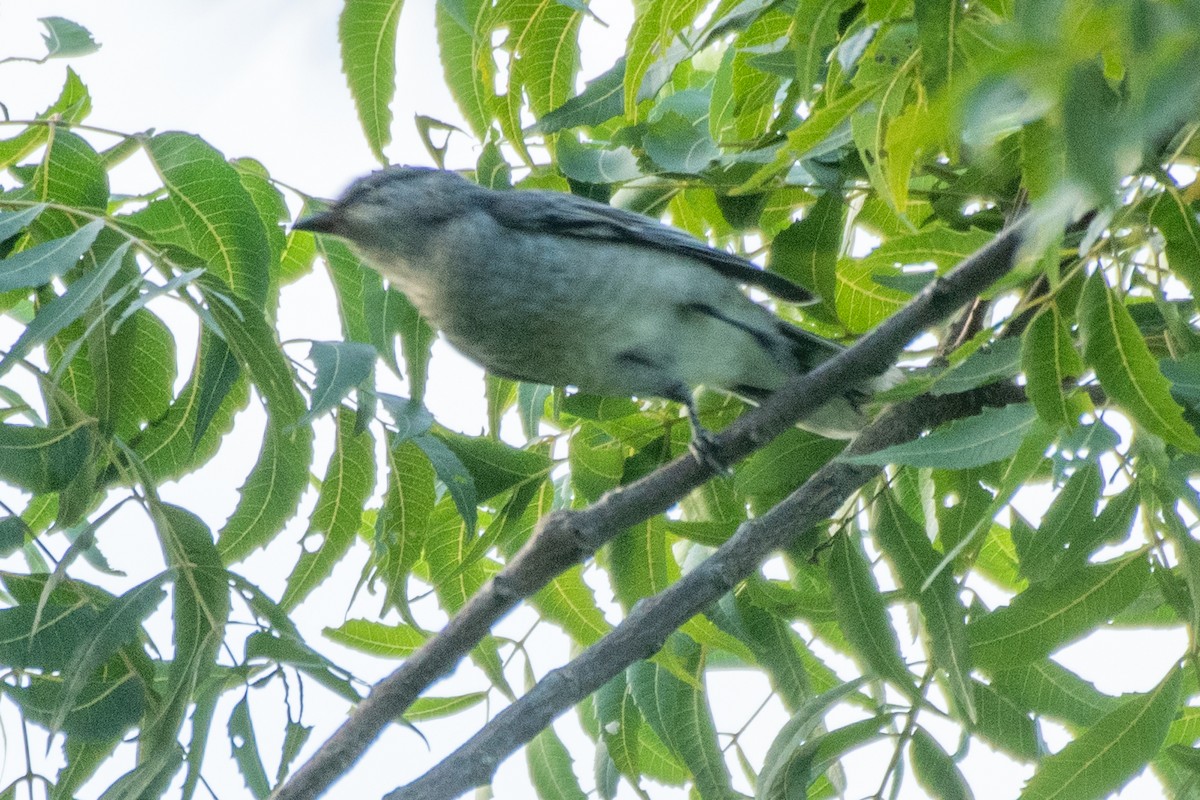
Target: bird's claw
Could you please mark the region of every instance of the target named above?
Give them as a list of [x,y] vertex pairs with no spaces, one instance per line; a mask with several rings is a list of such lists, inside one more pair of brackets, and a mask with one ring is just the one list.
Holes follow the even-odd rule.
[[719,456],[716,439],[710,432],[702,428],[694,431],[689,446],[689,450],[693,457],[703,466],[715,474],[729,477],[733,474],[732,470]]

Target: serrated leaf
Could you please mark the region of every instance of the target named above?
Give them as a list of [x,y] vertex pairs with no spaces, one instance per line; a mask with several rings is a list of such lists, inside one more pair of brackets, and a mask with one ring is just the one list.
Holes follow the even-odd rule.
[[821,299],[820,308],[826,310],[830,322],[836,319],[837,264],[842,244],[846,210],[846,206],[839,192],[826,192],[810,208],[803,218],[777,235],[771,244],[768,268],[794,281]]
[[29,225],[47,207],[43,202],[17,211],[5,212],[0,212],[0,242],[7,240]]
[[485,501],[511,488],[547,474],[553,463],[547,456],[534,450],[518,449],[490,438],[480,437],[470,437],[448,431],[438,431],[436,435],[459,459],[472,478],[479,501]]
[[69,427],[38,428],[0,423],[0,479],[36,494],[58,491],[69,486],[78,471],[78,467],[92,450],[93,429],[88,424],[78,423]]
[[1150,573],[1145,554],[1139,552],[1120,560],[1081,569],[1070,577],[1052,585],[1035,585],[1015,597],[1010,604],[972,621],[968,627],[972,656],[981,666],[1010,667],[1044,657],[1109,620],[1139,595]]
[[645,720],[670,751],[685,764],[694,777],[697,789],[703,798],[733,798],[729,774],[717,743],[716,733],[708,706],[700,690],[670,673],[667,669],[651,662],[641,661],[630,666],[627,673],[633,697]]
[[930,391],[935,395],[946,395],[965,391],[1014,377],[1020,371],[1021,341],[1016,339],[1003,339],[976,351],[937,378]]
[[1129,699],[1060,751],[1044,759],[1022,793],[1021,800],[1046,800],[1069,797],[1080,800],[1105,797],[1121,787],[1158,753],[1178,706],[1182,677],[1180,669],[1173,669],[1153,691]]
[[47,49],[46,58],[83,56],[97,51],[100,45],[94,41],[91,34],[85,27],[65,18],[55,16],[38,19],[47,30],[42,36]]
[[372,620],[352,619],[335,628],[325,628],[323,632],[324,636],[347,647],[367,654],[396,659],[405,658],[417,650],[427,639],[427,635],[407,624],[391,625]]
[[541,116],[533,127],[533,131],[548,134],[580,126],[596,126],[622,113],[622,97],[626,59],[622,56],[605,72],[588,82],[582,92],[564,102],[558,107]]
[[94,680],[96,671],[117,653],[118,649],[136,637],[145,618],[159,605],[166,595],[160,586],[167,576],[161,575],[136,586],[114,600],[100,612],[86,634],[74,640],[71,660],[63,670],[63,677],[58,696],[58,702],[48,726],[52,731],[62,730],[67,717],[76,707],[78,700],[88,684]]
[[555,732],[553,726],[547,726],[527,744],[526,756],[533,785],[539,797],[545,800],[586,800],[587,796],[580,787],[573,769],[573,759],[565,746]]
[[876,581],[855,537],[844,534],[834,538],[830,548],[827,563],[831,593],[839,626],[864,665],[879,677],[894,683],[905,692],[912,692],[912,678],[900,654],[898,641]]
[[558,576],[532,597],[532,604],[541,613],[543,618],[560,626],[574,641],[583,646],[590,646],[607,634],[612,628],[605,618],[590,587],[584,581],[581,566],[577,565]]
[[992,675],[992,686],[1025,704],[1035,712],[1079,726],[1090,726],[1116,706],[1118,699],[1100,692],[1094,685],[1050,659],[1045,659],[1010,668],[995,670]]
[[477,140],[485,140],[495,115],[495,82],[496,64],[492,54],[490,34],[493,3],[482,0],[466,0],[454,3],[441,1],[437,2],[436,19],[438,43],[445,82]]
[[892,464],[949,469],[964,469],[984,465],[1010,457],[1016,453],[1027,435],[1034,431],[1038,418],[1032,404],[1023,403],[997,408],[987,408],[979,415],[959,420],[935,430],[921,439],[863,455],[844,457],[850,463],[883,465]]
[[474,534],[477,518],[478,493],[472,474],[455,453],[439,438],[430,434],[423,434],[411,439],[424,453],[433,467],[436,475],[446,487],[460,516],[465,523],[469,534]]
[[267,797],[271,790],[270,783],[263,765],[249,707],[249,695],[245,694],[235,706],[229,718],[227,727],[233,756],[247,788],[254,797],[259,799]]
[[626,43],[626,68],[623,83],[625,116],[631,120],[637,120],[637,103],[644,79],[655,62],[664,57],[677,35],[692,23],[706,4],[704,0],[652,0],[641,8],[635,18]]
[[488,696],[488,692],[476,692],[467,694],[449,697],[421,697],[416,699],[404,713],[404,719],[409,722],[418,722],[442,718],[453,715],[486,701]]
[[1182,409],[1170,395],[1170,384],[1157,367],[1155,360],[1127,309],[1108,288],[1101,271],[1097,270],[1085,283],[1079,302],[1078,314],[1085,360],[1091,366],[1109,398],[1118,404],[1137,424],[1187,452],[1200,452],[1200,438],[1183,418]]
[[[36,116],[39,120],[55,119],[67,124],[82,122],[91,112],[91,99],[87,89],[73,69],[67,66],[67,76],[59,96],[54,103]],[[31,125],[16,136],[8,139],[0,140],[0,167],[8,167],[31,153],[46,142],[54,126],[44,125]]]
[[[230,593],[228,576],[220,562],[210,530],[197,516],[179,507],[154,500],[150,504],[151,515],[169,567],[173,572],[172,612],[174,656],[168,667],[154,719],[141,730],[140,742],[154,753],[171,753],[178,748],[177,740],[196,686],[213,671],[230,610]],[[170,762],[165,755],[160,757],[164,771]]]
[[392,114],[389,107],[395,92],[396,32],[404,0],[346,0],[339,17],[338,36],[341,47],[342,65],[369,146],[382,165],[390,163],[382,151],[391,141]]
[[309,421],[338,405],[351,390],[363,384],[372,373],[376,357],[375,349],[370,345],[354,342],[313,342],[310,351],[310,358],[316,367],[316,378],[311,397],[311,408],[301,421]]
[[313,456],[313,430],[303,425],[284,427],[269,420],[258,459],[238,492],[239,502],[219,533],[217,546],[223,562],[227,564],[239,561],[258,548],[266,546],[294,515],[309,482],[309,471]]
[[940,800],[973,800],[974,796],[969,785],[953,760],[932,737],[922,728],[918,727],[913,733],[910,753],[917,781],[931,796]]
[[375,483],[374,439],[369,431],[356,432],[354,415],[343,409],[337,415],[334,448],[323,479],[308,530],[305,535],[306,547],[289,577],[279,604],[284,609],[293,609],[327,578],[354,541],[362,518],[362,511]]
[[131,243],[127,241],[117,247],[102,266],[88,271],[69,286],[64,294],[53,298],[41,308],[0,362],[0,375],[4,374],[16,361],[24,357],[32,348],[44,343],[78,319],[92,303],[100,297],[108,283],[120,268]]
[[1043,419],[1055,426],[1074,425],[1078,418],[1078,413],[1067,400],[1064,388],[1067,381],[1079,377],[1083,371],[1083,363],[1073,344],[1057,306],[1052,303],[1034,318],[1024,335],[1021,362],[1027,380],[1026,389],[1028,397]]
[[810,782],[812,762],[817,744],[811,741],[812,735],[822,725],[826,712],[866,682],[863,677],[841,684],[805,702],[780,730],[768,749],[755,793],[755,800],[771,800],[775,798],[790,798],[804,792]]
[[[199,257],[207,264],[209,272],[237,297],[257,306],[261,311],[267,295],[271,249],[258,211],[237,172],[220,153],[198,136],[169,131],[146,140],[145,147],[170,196],[127,218],[134,225],[151,209],[166,203],[173,214],[173,227],[165,241],[182,247]],[[165,232],[159,229],[151,234],[160,239]]]
[[935,664],[945,672],[953,698],[969,721],[975,718],[973,691],[969,683],[972,665],[965,621],[966,611],[958,595],[958,588],[950,571],[944,569],[926,586],[940,562],[940,556],[930,544],[922,527],[907,514],[889,493],[885,493],[878,504],[878,522],[874,531],[877,541],[894,566],[906,593],[917,602],[930,638],[930,646]]
[[47,283],[54,277],[61,275],[74,266],[93,243],[104,226],[103,220],[94,220],[68,236],[39,244],[0,260],[0,291],[33,288]]
[[1063,578],[1062,562],[1073,541],[1089,539],[1088,532],[1096,524],[1095,511],[1102,488],[1102,480],[1098,467],[1089,464],[1079,469],[1065,484],[1046,512],[1030,545],[1018,549],[1022,574],[1034,582]]

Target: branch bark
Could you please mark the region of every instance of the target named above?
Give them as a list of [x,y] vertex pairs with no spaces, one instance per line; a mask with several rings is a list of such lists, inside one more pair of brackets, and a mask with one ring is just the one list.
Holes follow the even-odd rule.
[[[709,468],[687,455],[643,478],[609,493],[587,509],[555,512],[542,520],[535,535],[509,564],[471,599],[438,635],[428,641],[391,675],[381,681],[353,711],[347,720],[272,797],[276,800],[306,800],[317,797],[350,768],[386,726],[399,717],[426,688],[445,675],[522,599],[535,593],[561,572],[589,557],[601,545],[622,530],[664,512],[712,476]],[[893,365],[909,341],[962,306],[1011,269],[1025,224],[1020,220],[1004,229],[988,244],[945,276],[933,282],[906,306],[850,348],[806,375],[797,377],[755,409],[739,418],[716,438],[714,452],[719,462],[730,465],[748,456],[821,406],[828,397],[839,396],[870,376],[881,374]],[[757,563],[738,556],[735,565],[696,580],[716,581],[704,590],[717,598]],[[639,641],[635,613],[605,640],[630,636],[630,644],[649,656],[662,642]],[[836,484],[815,483],[817,476],[797,492],[811,485],[805,502],[836,509]],[[542,683],[577,682],[579,677],[565,668],[552,673]],[[859,485],[875,472],[875,468],[840,466],[862,476]],[[508,719],[515,704],[494,720]],[[768,542],[764,555],[780,545]],[[472,742],[494,728],[489,724]],[[761,538],[752,524],[749,535]],[[484,765],[489,777],[495,764]],[[407,792],[426,778],[399,791]],[[512,742],[525,735],[526,725]]]
[[[835,459],[824,466],[795,492],[763,516],[743,523],[732,537],[699,566],[659,594],[638,603],[622,623],[569,664],[549,673],[529,691],[487,723],[475,736],[417,780],[387,795],[385,800],[449,800],[490,781],[501,761],[545,729],[554,719],[593,693],[635,661],[650,657],[661,648],[670,634],[744,580],[773,552],[786,547],[833,514],[852,493],[881,471],[879,467],[854,465]],[[845,454],[863,454],[916,438],[922,431],[942,422],[978,413],[984,405],[1001,405],[1025,398],[1023,392],[1016,386],[1000,385],[981,390],[936,398],[920,397],[888,410],[858,436]]]

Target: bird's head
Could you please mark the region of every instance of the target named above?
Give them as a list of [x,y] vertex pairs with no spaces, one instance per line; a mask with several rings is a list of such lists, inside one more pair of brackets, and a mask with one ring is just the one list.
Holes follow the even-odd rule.
[[470,209],[472,196],[481,189],[455,172],[421,167],[396,166],[377,171],[353,183],[329,209],[302,218],[294,224],[293,229],[332,235],[348,240],[367,254],[381,258],[392,257],[411,259],[419,257],[431,229]]

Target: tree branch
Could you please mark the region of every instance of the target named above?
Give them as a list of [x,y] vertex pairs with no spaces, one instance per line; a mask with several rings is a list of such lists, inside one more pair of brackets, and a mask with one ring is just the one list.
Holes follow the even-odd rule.
[[[535,535],[497,576],[477,592],[442,631],[409,657],[401,667],[377,684],[347,720],[273,796],[274,800],[306,800],[317,797],[348,770],[387,725],[399,717],[427,687],[448,673],[520,600],[535,593],[564,570],[586,559],[604,542],[626,528],[662,513],[712,476],[709,468],[686,455],[633,483],[610,492],[586,509],[556,512],[541,520]],[[1018,220],[947,275],[933,282],[907,305],[850,348],[807,374],[793,379],[758,408],[740,417],[716,438],[714,452],[720,463],[733,464],[760,448],[833,397],[843,394],[869,376],[881,374],[893,365],[910,340],[954,311],[1011,269],[1025,224]],[[840,470],[850,470],[861,485],[876,469],[838,464],[833,474],[824,469],[799,490],[813,504],[805,515],[836,510],[839,481],[848,480]],[[685,580],[710,582],[703,597],[717,598],[757,565],[759,557],[736,556],[718,572],[694,570]],[[641,641],[635,621],[658,604],[652,600],[639,606],[603,643],[614,639],[619,647],[650,655],[662,642]],[[780,545],[759,532],[762,519],[749,524],[746,534],[763,543],[763,556]],[[580,677],[568,667],[550,674],[542,683],[580,682]],[[525,742],[541,728],[531,729],[517,721],[519,734],[505,734],[503,749],[511,741]],[[497,736],[491,723],[472,740]],[[565,696],[584,698],[600,684],[583,691],[569,691]],[[591,649],[580,658],[605,664]],[[516,703],[492,722],[510,718]],[[546,694],[540,683],[527,697]],[[488,778],[495,764],[479,764],[486,769]],[[696,613],[689,611],[678,625]]]
[[[593,693],[633,662],[654,655],[673,632],[752,574],[772,552],[786,547],[838,510],[848,496],[881,471],[881,467],[856,465],[835,459],[824,466],[795,492],[763,516],[743,523],[732,537],[699,566],[659,594],[638,603],[622,623],[569,664],[546,675],[531,690],[488,722],[475,736],[417,780],[387,795],[387,800],[451,800],[474,787],[488,783],[500,762],[547,727],[555,718]],[[957,395],[916,398],[888,410],[858,436],[845,453],[851,455],[866,453],[916,438],[924,430],[942,422],[978,413],[984,405],[1003,404],[1025,398],[1019,387],[1003,384]]]

